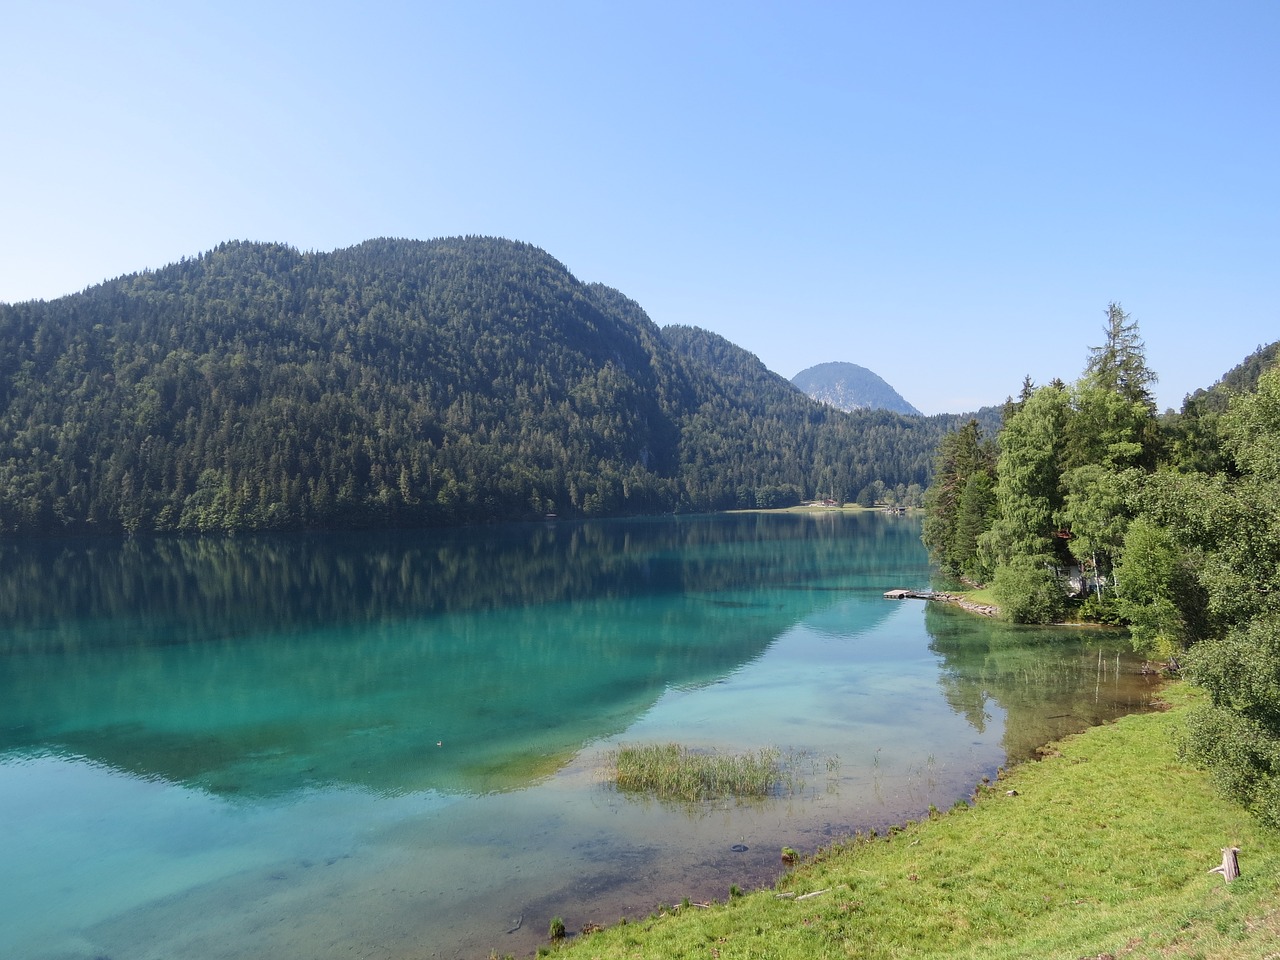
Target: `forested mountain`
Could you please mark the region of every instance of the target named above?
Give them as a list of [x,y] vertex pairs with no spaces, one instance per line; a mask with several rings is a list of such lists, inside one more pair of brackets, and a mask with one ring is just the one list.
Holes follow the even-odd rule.
[[0,305],[0,533],[198,531],[446,524],[559,515],[615,515],[785,504],[809,497],[917,499],[929,476],[933,448],[952,420],[873,413],[847,415],[811,401],[753,357],[711,333],[688,328],[659,329],[632,300],[605,286],[582,284],[548,254],[526,244],[486,237],[428,241],[376,240],[331,253],[301,252],[283,245],[236,242],[158,270],[129,275],[57,300]]
[[1226,411],[1232,396],[1256,391],[1258,382],[1262,374],[1274,365],[1280,356],[1280,340],[1265,346],[1260,346],[1240,363],[1227,372],[1211,387],[1194,391],[1184,400],[1183,411],[1211,409],[1219,412]]
[[863,410],[848,414],[812,400],[781,376],[768,370],[755,356],[712,332],[690,327],[667,326],[662,333],[689,368],[698,406],[684,421],[682,456],[688,482],[716,507],[744,506],[743,485],[760,457],[766,457],[778,486],[758,490],[760,505],[786,502],[798,495],[873,503],[879,501],[919,504],[930,475],[934,450],[941,437],[972,416],[997,430],[1001,414],[997,407],[966,415],[908,416],[884,410]]
[[1177,459],[1190,469],[1208,472],[1218,472],[1229,468],[1229,461],[1221,450],[1219,420],[1228,409],[1233,397],[1256,391],[1259,379],[1266,370],[1274,366],[1280,356],[1280,340],[1265,346],[1261,346],[1225,374],[1212,386],[1194,391],[1185,398],[1180,413],[1174,414],[1167,412],[1163,418],[1163,425],[1170,439],[1170,444]]
[[919,415],[920,411],[905,400],[893,387],[872,371],[856,364],[843,362],[829,362],[807,368],[794,376],[791,383],[812,398],[848,412],[867,409],[881,409],[904,414]]

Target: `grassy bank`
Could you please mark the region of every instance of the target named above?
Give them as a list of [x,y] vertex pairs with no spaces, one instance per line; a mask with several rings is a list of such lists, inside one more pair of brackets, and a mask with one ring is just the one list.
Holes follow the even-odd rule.
[[[1151,958],[1280,959],[1280,837],[1262,830],[1242,811],[1216,797],[1204,774],[1177,761],[1174,732],[1193,695],[1181,684],[1169,689],[1169,712],[1128,717],[1057,744],[1041,762],[1027,764],[979,791],[979,801],[877,838],[860,837],[815,853],[770,890],[730,897],[719,904],[672,907],[645,918],[564,917],[570,932],[598,922],[612,922],[608,928],[572,938],[552,952],[571,958],[789,958],[838,957],[875,958]],[[1238,846],[1242,876],[1229,886],[1209,869],[1221,861],[1221,847]]]

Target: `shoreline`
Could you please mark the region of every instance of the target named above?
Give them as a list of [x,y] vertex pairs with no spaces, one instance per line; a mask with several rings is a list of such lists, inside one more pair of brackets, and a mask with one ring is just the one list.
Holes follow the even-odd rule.
[[[1187,711],[1200,694],[1183,681],[1162,684],[1151,712],[1130,715],[1044,745],[1037,759],[1021,761],[978,785],[971,801],[889,830],[835,842],[782,873],[776,883],[723,901],[658,908],[651,916],[584,931],[562,944],[568,958],[680,955],[715,942],[714,957],[852,955],[872,959],[894,957],[1132,956],[1250,958],[1280,935],[1280,836],[1263,829],[1242,810],[1213,793],[1207,774],[1178,762],[1169,719]],[[1240,847],[1245,880],[1223,898],[1223,880],[1212,873],[1224,844]]]
[[[915,591],[899,588],[885,592],[885,600],[904,600],[915,599],[927,602],[938,602],[956,606],[969,612],[989,618],[1000,618],[1000,609],[994,605],[977,603],[959,595],[938,591]],[[1052,626],[1069,626],[1065,624],[1052,624]]]
[[[808,838],[814,843],[800,846],[795,836],[779,838],[778,844],[794,844],[801,849],[796,861],[779,860],[776,852],[784,847],[772,846],[774,864],[764,877],[745,872],[715,880],[667,882],[655,887],[647,898],[631,890],[619,897],[605,896],[591,902],[544,900],[546,916],[563,916],[570,932],[563,946],[592,940],[585,935],[615,928],[632,928],[658,917],[674,916],[683,909],[674,905],[684,901],[684,914],[691,905],[701,910],[739,902],[736,896],[724,901],[725,892],[741,887],[747,897],[779,891],[797,869],[826,856],[824,849],[860,837],[893,836],[915,822],[923,822],[938,815],[938,808],[925,800],[911,806],[901,806],[889,816],[869,819],[838,832],[828,832],[825,839],[817,835]],[[1002,761],[972,774],[973,779],[955,780],[953,793],[932,798],[943,808],[973,807],[980,795],[1006,776],[1006,772],[1037,761],[1052,751],[1056,743],[1135,716],[1158,711],[1165,683],[1150,687],[1141,704],[1131,713],[1083,726],[1061,736],[1027,741],[1018,751],[1004,750]],[[542,917],[527,924],[519,943],[509,941],[504,948],[491,949],[494,957],[527,957],[548,942],[543,932],[546,920]],[[753,849],[761,843],[758,837],[750,842]]]
[[[948,593],[936,593],[929,599],[939,602],[947,603],[981,616],[999,619],[1001,614],[999,607],[993,604],[983,604],[974,602],[962,596]],[[1068,624],[1057,624],[1054,626],[1065,626]]]

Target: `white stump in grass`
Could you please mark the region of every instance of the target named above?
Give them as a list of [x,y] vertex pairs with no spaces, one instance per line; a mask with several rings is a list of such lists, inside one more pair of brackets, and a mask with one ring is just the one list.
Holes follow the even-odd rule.
[[1239,847],[1228,847],[1222,849],[1222,865],[1209,869],[1210,873],[1217,872],[1222,874],[1225,882],[1230,883],[1240,875],[1238,860]]

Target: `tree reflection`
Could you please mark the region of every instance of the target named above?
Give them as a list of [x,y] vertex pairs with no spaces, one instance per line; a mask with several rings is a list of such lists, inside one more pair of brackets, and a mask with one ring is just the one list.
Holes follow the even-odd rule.
[[758,657],[783,630],[884,571],[920,570],[919,528],[880,517],[752,516],[574,523],[395,534],[63,542],[0,545],[0,617],[11,626],[0,637],[0,750],[71,752],[117,768],[230,795],[274,795],[309,786],[340,783],[386,792],[427,789],[471,793],[521,786],[555,769],[587,742],[624,730],[669,687],[708,684]]
[[981,733],[1001,713],[1004,720],[1003,748],[1011,761],[1030,758],[1039,746],[1116,717],[1150,708],[1159,680],[1143,671],[1141,660],[1133,655],[1125,633],[1100,629],[1028,627],[988,620],[942,604],[929,603],[924,619],[932,650],[943,659],[938,681],[948,705]]

